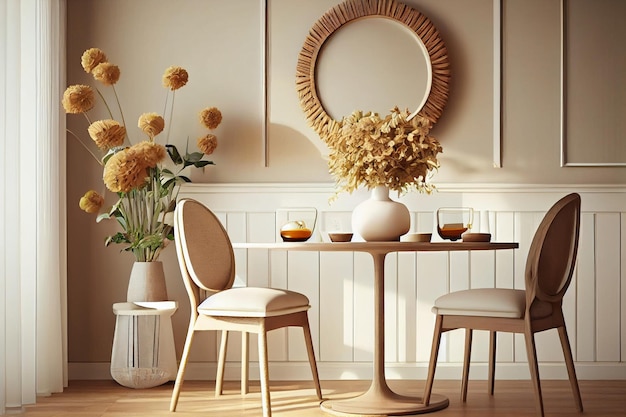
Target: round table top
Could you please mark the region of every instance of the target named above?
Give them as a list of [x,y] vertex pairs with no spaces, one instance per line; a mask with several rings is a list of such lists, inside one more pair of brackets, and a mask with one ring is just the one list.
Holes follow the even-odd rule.
[[296,251],[348,251],[377,252],[403,252],[407,251],[414,252],[441,251],[463,251],[486,250],[518,249],[519,244],[515,242],[464,242],[459,240],[455,242],[416,242],[396,241],[374,242],[290,242],[244,243],[233,243],[233,249],[272,249]]

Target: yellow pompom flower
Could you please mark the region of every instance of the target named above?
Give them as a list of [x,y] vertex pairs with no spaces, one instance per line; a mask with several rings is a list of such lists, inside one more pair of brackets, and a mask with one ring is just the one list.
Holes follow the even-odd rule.
[[176,90],[184,86],[188,81],[188,72],[184,68],[176,66],[172,66],[167,68],[163,76],[163,83],[164,87],[168,88],[172,91]]
[[120,125],[116,120],[109,119],[93,122],[88,128],[88,133],[100,150],[107,150],[114,147],[121,146],[124,142],[126,131],[125,127]]
[[95,95],[93,90],[90,86],[84,85],[72,85],[67,88],[63,94],[62,103],[66,113],[70,113],[75,114],[87,112],[93,108],[95,104]]
[[90,48],[84,52],[81,58],[81,64],[85,71],[85,72],[90,73],[99,64],[107,61],[107,58],[104,52],[98,48]]
[[149,141],[143,141],[133,146],[132,145],[131,149],[135,154],[140,162],[147,168],[154,168],[160,162],[164,160],[167,154],[165,147],[159,144]]
[[93,78],[101,82],[106,85],[112,85],[116,84],[120,77],[120,71],[119,67],[113,64],[106,62],[104,62],[97,65],[92,71]]
[[148,135],[151,139],[163,131],[165,124],[164,120],[161,116],[156,113],[144,113],[139,117],[138,126],[142,131]]
[[214,129],[218,127],[222,120],[222,115],[219,109],[215,107],[206,108],[200,112],[200,117],[201,122],[205,126],[210,129]]
[[200,151],[205,155],[209,155],[213,153],[217,146],[217,137],[212,134],[207,134],[206,136],[202,137],[197,140],[197,145]]
[[81,198],[79,202],[79,207],[86,212],[91,214],[98,213],[100,209],[104,203],[104,198],[94,190],[90,190],[84,194]]
[[141,159],[137,157],[136,152],[131,148],[127,148],[114,154],[107,162],[104,169],[103,180],[107,188],[114,193],[121,192],[127,193],[134,189],[140,188],[146,184],[146,179],[149,175],[145,165]]

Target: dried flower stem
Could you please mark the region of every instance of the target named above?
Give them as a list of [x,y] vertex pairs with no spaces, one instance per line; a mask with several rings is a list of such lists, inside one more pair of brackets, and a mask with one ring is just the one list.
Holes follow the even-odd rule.
[[[171,126],[171,122],[173,119],[174,104],[176,91],[172,91],[172,99],[169,107],[170,109],[167,126],[167,130],[165,142],[167,144],[169,144]],[[167,97],[169,97],[169,90],[167,93],[164,111],[163,113],[164,115],[167,113],[168,103]]]
[[[112,85],[112,87],[114,94],[118,107],[121,117],[123,126],[125,127],[127,126],[124,118],[124,114],[122,110],[122,107],[120,103],[118,95],[115,88],[115,85]],[[127,132],[127,137],[129,141],[129,143],[133,143],[130,140],[130,138]],[[106,104],[106,100],[102,99],[104,100]],[[127,131],[128,133],[128,128]]]
[[96,161],[102,166],[102,162],[96,155],[75,133],[68,129],[65,130],[74,137],[83,147],[83,148],[87,150]]
[[[148,262],[156,260],[165,246],[161,244],[162,238],[170,233],[171,227],[161,218],[171,205],[172,201],[176,200],[178,193],[178,189],[169,190],[163,187],[159,179],[159,168],[152,168],[157,171],[149,175],[150,181],[146,186],[140,189],[134,189],[127,193],[121,193],[119,210],[126,222],[125,228],[128,240],[137,244],[130,246],[136,260],[142,262]],[[173,184],[169,186],[174,188]]]
[[111,119],[114,119],[112,112],[109,106],[107,101],[102,94],[100,90],[101,89],[96,88],[96,91],[102,100],[108,112]]
[[91,121],[87,113],[85,112],[81,113],[83,114],[87,121],[90,126],[92,122]]

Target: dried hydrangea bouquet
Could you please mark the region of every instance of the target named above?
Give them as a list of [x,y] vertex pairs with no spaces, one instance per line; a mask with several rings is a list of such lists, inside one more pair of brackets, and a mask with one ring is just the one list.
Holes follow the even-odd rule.
[[[179,184],[191,181],[181,173],[188,167],[202,168],[214,162],[202,158],[213,153],[217,145],[217,137],[212,133],[208,133],[197,140],[198,151],[181,154],[175,146],[169,143],[169,130],[162,144],[155,139],[166,129],[165,117],[156,113],[144,113],[138,117],[138,126],[145,136],[142,140],[130,138],[115,86],[121,76],[119,67],[109,62],[104,52],[96,47],[84,51],[81,60],[82,68],[104,86],[110,88],[116,104],[115,108],[119,121],[115,119],[112,109],[100,90],[86,85],[70,85],[63,95],[62,104],[67,114],[83,114],[88,122],[87,133],[102,155],[98,157],[91,146],[78,135],[70,131],[70,135],[76,138],[103,168],[103,193],[90,190],[80,199],[80,208],[89,213],[98,213],[97,221],[115,218],[123,230],[107,238],[105,244],[116,243],[125,245],[124,250],[132,252],[137,262],[156,262],[161,252],[173,238],[171,218],[175,207]],[[172,117],[175,91],[188,84],[188,72],[183,68],[174,66],[167,69],[163,76],[163,86],[167,89],[164,113],[168,112],[169,125]],[[210,132],[218,127],[222,119],[221,111],[213,106],[200,111],[200,121]],[[109,115],[108,119],[92,121],[89,114],[96,104],[96,92],[101,99]],[[110,207],[104,209],[104,187],[117,196],[117,201]],[[135,300],[130,298],[145,298],[151,295],[129,295],[129,301],[158,301],[154,300]],[[164,298],[163,294],[154,297]]]
[[[410,229],[410,218],[408,210],[404,205],[390,204],[389,190],[404,193],[412,189],[422,192],[431,193],[435,187],[429,180],[431,175],[439,166],[437,156],[442,150],[440,143],[430,135],[431,123],[427,118],[418,114],[410,115],[408,110],[402,111],[396,107],[382,119],[377,113],[357,111],[339,121],[331,121],[326,131],[320,135],[330,148],[329,161],[329,171],[336,178],[337,192],[344,191],[351,193],[362,185],[372,191],[372,198],[360,204],[353,212],[353,229],[366,240],[397,240]],[[385,219],[383,214],[387,214],[391,219]]]

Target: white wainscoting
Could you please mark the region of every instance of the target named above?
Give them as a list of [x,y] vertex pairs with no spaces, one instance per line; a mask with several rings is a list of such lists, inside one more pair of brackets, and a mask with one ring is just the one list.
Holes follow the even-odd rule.
[[[579,379],[626,379],[626,187],[618,186],[440,185],[437,193],[429,195],[411,193],[400,198],[409,208],[412,218],[412,231],[433,231],[436,208],[467,206],[476,209],[475,222],[481,220],[480,212],[488,210],[493,241],[517,241],[519,250],[466,253],[405,253],[388,255],[386,263],[386,357],[388,378],[425,379],[435,316],[430,311],[434,299],[448,291],[480,287],[504,287],[523,288],[526,254],[537,225],[549,207],[566,193],[577,192],[582,196],[582,222],[577,266],[571,286],[564,300],[565,314]],[[287,252],[256,250],[236,250],[238,282],[250,285],[283,287],[305,293],[311,300],[310,320],[321,379],[368,379],[371,375],[373,327],[373,268],[369,255],[361,253]],[[223,222],[233,242],[261,242],[279,239],[278,230],[286,220],[283,208],[316,207],[319,213],[314,239],[322,239],[321,230],[349,230],[351,209],[369,195],[364,191],[351,195],[343,194],[329,204],[334,191],[332,184],[190,184],[181,190],[180,197],[197,199],[212,209]],[[302,336],[291,329],[277,332],[270,337],[271,379],[306,380],[310,378]],[[498,339],[497,378],[528,379],[525,348],[521,335],[500,334]],[[537,346],[542,378],[551,379],[567,378],[556,330],[537,335]],[[443,337],[437,378],[461,378],[463,331],[454,331]],[[476,333],[473,352],[471,378],[486,379],[487,334]],[[214,372],[214,362],[190,363],[187,378],[205,379]],[[238,345],[233,341],[227,378],[238,379]],[[256,362],[256,340],[252,339],[251,360]],[[252,378],[258,372],[253,363]],[[217,343],[217,336],[213,336],[210,343]]]

